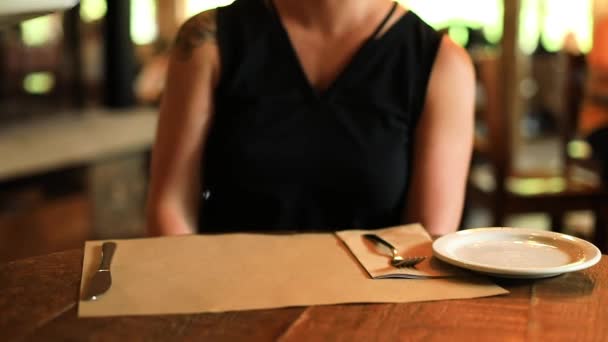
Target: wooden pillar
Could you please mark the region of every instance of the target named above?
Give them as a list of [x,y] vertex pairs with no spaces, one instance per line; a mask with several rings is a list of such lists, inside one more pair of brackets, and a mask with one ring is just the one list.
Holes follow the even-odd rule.
[[593,7],[593,12],[595,19],[608,15],[608,0],[594,0]]
[[135,76],[135,62],[134,47],[130,35],[130,0],[107,0],[107,11],[105,21],[104,35],[105,45],[105,90],[105,102],[106,106],[116,108],[122,108],[131,106],[135,104],[135,100],[133,88],[133,84]]
[[169,0],[157,0],[157,18],[159,30],[159,39],[168,44],[173,41],[180,23],[181,15],[180,11],[181,7],[179,3],[183,1]]
[[[8,97],[7,95],[8,73],[8,60],[7,56],[8,52],[6,39],[7,33],[0,30],[0,106],[3,108]],[[1,123],[4,115],[0,113],[0,123]]]
[[[521,138],[520,129],[522,102],[519,91],[519,87],[522,76],[522,65],[523,57],[518,47],[521,0],[504,0],[504,23],[503,36],[501,44],[501,54],[499,71],[501,75],[499,79],[500,85],[500,96],[503,113],[502,118],[504,127],[510,134],[505,137],[504,148],[507,149],[503,155],[512,157],[519,148]],[[512,167],[513,160],[506,160],[508,167]]]
[[65,13],[63,19],[65,46],[64,53],[66,57],[68,66],[67,75],[68,86],[66,90],[69,94],[72,102],[71,105],[81,108],[84,107],[85,99],[85,94],[83,78],[83,65],[81,55],[82,46],[81,39],[80,4],[79,4]]

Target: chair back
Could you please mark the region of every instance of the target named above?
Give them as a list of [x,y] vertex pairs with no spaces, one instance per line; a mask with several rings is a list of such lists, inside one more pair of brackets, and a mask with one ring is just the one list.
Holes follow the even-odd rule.
[[481,103],[477,106],[476,115],[476,125],[477,125],[474,148],[474,155],[489,161],[492,167],[497,187],[502,187],[504,183],[503,181],[510,171],[511,165],[510,125],[503,110],[501,95],[501,83],[499,78],[500,72],[499,68],[500,64],[499,55],[494,53],[485,53],[474,58],[478,85],[478,98]]

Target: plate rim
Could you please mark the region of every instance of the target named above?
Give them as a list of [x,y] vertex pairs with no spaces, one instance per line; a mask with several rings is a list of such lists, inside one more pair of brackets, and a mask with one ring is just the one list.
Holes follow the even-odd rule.
[[[576,271],[588,268],[598,263],[602,257],[601,251],[592,243],[583,239],[563,233],[529,228],[505,227],[482,227],[462,230],[444,235],[435,240],[432,245],[433,254],[439,259],[445,262],[456,266],[475,271],[494,275],[525,276],[530,276],[553,275]],[[462,236],[467,236],[473,234],[495,232],[497,231],[506,232],[515,232],[519,234],[526,234],[547,237],[556,237],[578,245],[582,245],[588,248],[593,254],[585,260],[581,262],[570,263],[565,265],[550,267],[520,268],[512,268],[500,267],[479,263],[464,261],[459,258],[455,258],[448,255],[442,250],[444,245],[453,239],[457,239]]]

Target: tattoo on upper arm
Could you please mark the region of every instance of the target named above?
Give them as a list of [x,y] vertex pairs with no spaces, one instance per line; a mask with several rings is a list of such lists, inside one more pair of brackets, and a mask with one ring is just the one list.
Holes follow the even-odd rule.
[[210,10],[196,15],[185,22],[178,32],[175,44],[177,55],[182,60],[189,60],[194,49],[209,41],[214,42],[216,39],[216,33],[217,29],[216,22],[216,10]]

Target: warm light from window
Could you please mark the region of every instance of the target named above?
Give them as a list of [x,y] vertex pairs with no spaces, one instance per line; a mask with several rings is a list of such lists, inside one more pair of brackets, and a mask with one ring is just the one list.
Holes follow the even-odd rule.
[[158,35],[157,16],[156,18],[157,9],[155,0],[131,0],[131,22],[130,27],[131,37],[134,43],[140,45],[150,44],[155,41]]
[[106,0],[81,0],[80,5],[80,15],[82,20],[87,23],[96,21],[104,17],[107,11],[107,4]]
[[49,93],[53,88],[55,84],[55,79],[53,74],[49,72],[38,72],[29,74],[24,78],[23,85],[25,91],[31,94],[41,95]]
[[538,45],[540,35],[539,16],[539,0],[524,0],[521,4],[520,14],[519,21],[520,19],[519,32],[519,41],[518,43],[520,50],[526,54],[532,54],[536,49]]
[[452,26],[454,27],[450,27],[448,33],[451,39],[458,44],[465,47],[469,40],[469,31],[465,28],[467,27],[456,26]]
[[503,26],[503,15],[504,9],[502,0],[461,0],[457,1],[451,0],[397,0],[406,6],[411,9],[424,20],[432,26],[436,28],[445,28],[453,25],[478,29],[482,29],[485,37],[489,42],[494,43],[498,42],[502,36]]
[[56,37],[59,29],[55,24],[53,15],[48,15],[46,16],[40,17],[26,21],[21,24],[22,38],[25,45],[30,46],[38,46],[46,44]]
[[[520,17],[519,46],[524,53],[531,53],[536,50],[540,39],[546,50],[554,52],[560,50],[563,46],[566,35],[570,32],[574,34],[582,52],[588,52],[592,45],[592,28],[593,24],[592,5],[592,0],[577,0],[575,5],[572,0],[522,0]],[[429,24],[436,28],[443,28],[451,26],[462,26],[482,29],[487,40],[492,43],[496,43],[502,38],[504,9],[502,0],[398,0],[410,8]]]
[[572,1],[562,0],[524,0],[522,3],[521,22],[519,36],[519,45],[521,50],[525,53],[530,54],[534,52],[538,46],[539,40],[545,50],[552,52],[557,52],[563,48],[566,36],[570,33],[573,34],[582,52],[588,52],[592,44],[592,30],[593,20],[591,8],[592,6],[591,0],[578,0],[574,7]]
[[525,178],[509,177],[506,181],[505,187],[511,192],[524,196],[527,195],[534,195],[544,193],[555,193],[563,191],[566,187],[566,183],[563,177],[535,178]]
[[564,39],[569,32],[574,33],[580,48],[582,52],[587,52],[591,49],[592,43],[592,31],[593,25],[592,0],[577,0],[575,6],[573,1],[569,0],[546,0],[546,16],[542,28],[541,42],[547,51],[558,51],[563,47]]
[[577,139],[569,142],[567,146],[568,155],[573,158],[580,159],[587,159],[591,157],[592,153],[592,149],[590,145],[586,141]]
[[204,11],[218,7],[225,6],[231,4],[235,0],[187,0],[186,5],[185,13],[187,18]]

